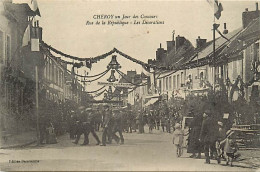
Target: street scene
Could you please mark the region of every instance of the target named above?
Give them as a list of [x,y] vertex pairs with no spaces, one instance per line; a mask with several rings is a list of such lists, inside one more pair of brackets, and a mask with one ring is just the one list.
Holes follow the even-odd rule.
[[0,171],[7,171],[260,171],[260,97],[259,93],[260,73],[260,12],[257,1],[229,1],[221,0],[181,1],[142,1],[138,2],[124,1],[76,1],[63,0],[59,1],[33,0],[1,0],[0,5]]

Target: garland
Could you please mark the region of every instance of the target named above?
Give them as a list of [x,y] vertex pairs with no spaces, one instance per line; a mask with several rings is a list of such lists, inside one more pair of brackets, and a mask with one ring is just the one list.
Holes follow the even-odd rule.
[[54,52],[63,56],[71,59],[80,61],[91,60],[92,62],[96,62],[95,61],[106,57],[114,53],[115,51],[115,49],[114,49],[109,52],[93,58],[80,58],[75,56],[69,55],[58,50],[47,44],[43,41],[41,41],[41,44],[45,47],[46,47]]
[[85,91],[85,93],[94,93],[99,91],[106,87],[107,86],[102,86],[102,87],[94,91],[90,91],[90,92]]
[[[87,76],[77,74],[73,74],[79,77],[88,78],[96,77],[108,72],[110,69],[108,69],[98,74],[90,76],[86,75]],[[68,69],[67,71],[71,73]]]
[[97,80],[101,78],[108,73],[110,69],[106,70],[105,72],[102,72],[104,73],[97,78],[92,80],[85,80],[80,82],[92,82]]
[[171,70],[169,69],[171,68],[162,66],[158,67],[159,66],[149,64],[136,59],[122,52],[115,48],[112,50],[106,53],[95,57],[87,58],[82,58],[70,55],[62,52],[45,43],[44,41],[41,41],[41,46],[45,47],[54,52],[57,54],[58,54],[71,59],[81,61],[79,63],[67,62],[63,60],[61,61],[68,64],[72,64],[75,67],[79,68],[83,66],[90,68],[92,67],[92,63],[96,63],[96,62],[106,58],[114,53],[117,53],[122,56],[131,61],[143,66],[149,73],[149,68],[151,68],[165,70]]

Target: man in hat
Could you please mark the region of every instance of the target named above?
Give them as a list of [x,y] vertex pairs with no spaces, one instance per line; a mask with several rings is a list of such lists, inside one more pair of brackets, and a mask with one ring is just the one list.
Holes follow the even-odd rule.
[[86,116],[84,112],[84,108],[86,107],[83,106],[81,106],[78,108],[79,112],[76,118],[76,127],[75,125],[76,131],[76,140],[72,143],[77,144],[78,144],[78,142],[82,134],[85,132],[86,126],[85,127],[86,121]]
[[122,133],[123,129],[122,115],[122,111],[118,110],[115,110],[113,113],[114,123],[112,129],[112,137],[118,144],[119,142],[119,137],[114,133],[118,132],[120,137],[121,144],[124,144],[124,138]]
[[205,110],[205,111],[203,114],[203,120],[201,129],[200,133],[199,140],[204,146],[204,150],[206,161],[205,163],[210,164],[210,160],[209,151],[211,151],[213,157],[214,154],[216,158],[216,151],[215,144],[217,140],[217,136],[218,130],[217,121],[213,119],[212,114],[210,110]]
[[88,108],[85,110],[86,112],[87,117],[86,124],[84,132],[85,140],[84,138],[84,143],[82,144],[87,145],[89,144],[89,138],[88,138],[90,131],[95,139],[96,139],[97,143],[96,145],[99,145],[100,144],[100,140],[95,131],[94,115],[94,114],[91,109],[92,108]]
[[[111,120],[112,122],[111,118],[112,114],[110,109],[109,106],[105,106],[105,109],[103,119],[103,128],[104,126],[103,130],[102,139],[102,144],[99,146],[106,146],[106,144],[107,138],[111,138],[110,135],[111,131],[110,133],[111,127]],[[109,140],[110,142],[110,139]]]

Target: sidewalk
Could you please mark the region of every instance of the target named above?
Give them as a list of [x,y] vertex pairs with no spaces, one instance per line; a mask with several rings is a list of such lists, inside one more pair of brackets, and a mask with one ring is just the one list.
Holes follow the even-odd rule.
[[30,132],[25,132],[17,134],[9,134],[6,140],[4,140],[1,136],[0,141],[0,149],[7,149],[19,147],[23,147],[33,143],[36,142],[37,138],[36,135],[36,131],[28,131]]

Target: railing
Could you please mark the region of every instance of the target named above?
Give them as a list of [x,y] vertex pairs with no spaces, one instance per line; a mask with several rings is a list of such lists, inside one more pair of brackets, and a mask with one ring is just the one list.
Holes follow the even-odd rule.
[[231,130],[236,132],[236,140],[239,146],[239,147],[244,148],[251,148],[260,147],[260,124],[253,124],[249,125],[236,125],[232,126]]

